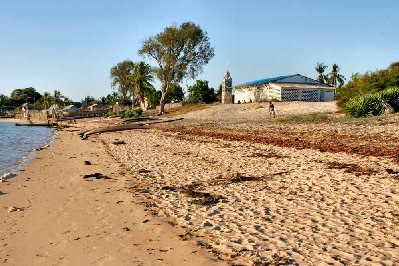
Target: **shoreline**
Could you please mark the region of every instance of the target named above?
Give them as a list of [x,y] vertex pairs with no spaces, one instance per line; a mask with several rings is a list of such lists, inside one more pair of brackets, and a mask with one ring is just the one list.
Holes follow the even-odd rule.
[[[34,264],[47,265],[62,264],[85,265],[93,263],[110,265],[153,264],[157,265],[166,264],[177,265],[181,263],[196,265],[225,265],[222,261],[217,261],[205,250],[197,246],[192,240],[184,241],[178,236],[186,233],[180,228],[173,228],[165,219],[153,216],[148,212],[146,207],[132,201],[132,193],[129,183],[132,178],[128,171],[110,156],[102,143],[94,138],[90,141],[83,141],[71,130],[62,130],[55,135],[53,144],[49,147],[38,151],[35,158],[19,172],[17,176],[0,185],[1,212],[3,221],[0,233],[0,264],[15,265],[29,265]],[[99,178],[83,178],[83,176],[101,172]],[[13,206],[17,211],[8,212]],[[85,161],[91,162],[89,166]]]
[[0,123],[15,123],[23,121],[21,119],[11,118],[0,118]]

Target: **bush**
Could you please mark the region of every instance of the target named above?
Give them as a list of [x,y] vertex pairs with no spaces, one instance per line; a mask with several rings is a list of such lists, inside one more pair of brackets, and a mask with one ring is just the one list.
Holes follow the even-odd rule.
[[120,111],[110,111],[105,115],[108,117],[115,116],[119,116],[122,118],[133,118],[138,117],[142,115],[143,111],[140,107],[138,107],[133,110],[129,109]]
[[133,118],[141,116],[141,115],[143,112],[143,110],[139,107],[134,109],[133,110],[129,109],[122,111],[120,113],[121,118]]
[[383,98],[384,92],[377,92],[379,93],[368,94],[360,98],[352,98],[346,102],[345,107],[346,113],[350,116],[358,118],[359,117],[377,116],[383,114],[385,108],[383,102],[384,96]]
[[340,88],[337,88],[337,93],[336,97],[338,106],[345,109],[345,105],[351,98],[360,97],[366,94],[375,93],[383,91],[391,87],[395,87],[399,86],[399,63],[396,62],[391,64],[387,69],[380,70],[372,72],[367,72],[364,74],[354,74],[349,82],[344,86]]
[[395,112],[399,112],[399,87],[392,87],[387,89],[382,92],[383,98],[394,110]]

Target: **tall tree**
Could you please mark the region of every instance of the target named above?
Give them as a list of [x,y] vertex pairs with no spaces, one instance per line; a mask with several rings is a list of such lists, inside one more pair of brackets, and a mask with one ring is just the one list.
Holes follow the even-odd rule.
[[135,65],[133,61],[128,60],[124,60],[116,65],[117,66],[112,67],[110,71],[111,85],[113,88],[117,88],[118,93],[119,92],[122,103],[126,103],[127,100],[128,102],[128,97],[131,91],[132,77],[132,76],[134,72]]
[[160,106],[160,114],[164,113],[164,109],[167,93],[172,82],[177,83],[181,82],[184,78],[190,78],[194,79],[197,75],[203,71],[203,67],[207,64],[214,55],[214,48],[211,47],[207,33],[202,30],[199,26],[191,22],[183,22],[180,26],[174,25],[165,28],[163,32],[149,38],[144,41],[142,47],[139,51],[140,55],[145,56],[156,61],[157,65],[157,77],[162,83]]
[[318,78],[317,79],[320,83],[324,84],[328,82],[328,76],[324,74],[325,70],[329,67],[323,63],[317,63],[315,69],[318,74]]
[[45,109],[49,108],[53,100],[52,101],[52,97],[50,93],[46,92],[44,94],[43,92],[42,100],[44,109]]
[[150,90],[153,86],[151,83],[154,79],[150,65],[149,65],[144,62],[139,62],[134,64],[134,72],[131,78],[132,85],[131,88],[131,94],[134,94],[138,99],[140,103],[140,107],[144,110],[146,109],[145,102],[145,98],[146,92]]
[[53,103],[57,105],[58,105],[59,108],[63,106],[64,104],[63,98],[64,98],[59,90],[54,90],[53,97]]
[[328,77],[329,81],[329,83],[335,87],[336,88],[337,86],[340,87],[343,85],[346,79],[343,75],[339,74],[340,69],[337,64],[333,64],[332,67],[332,69]]

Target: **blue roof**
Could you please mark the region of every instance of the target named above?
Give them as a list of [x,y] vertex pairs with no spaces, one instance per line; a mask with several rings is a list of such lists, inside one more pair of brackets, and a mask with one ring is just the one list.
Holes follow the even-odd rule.
[[244,83],[239,85],[233,86],[236,87],[251,86],[260,85],[272,82],[275,82],[282,79],[287,78],[298,75],[296,74],[294,75],[288,75],[275,77],[262,79],[249,82]]

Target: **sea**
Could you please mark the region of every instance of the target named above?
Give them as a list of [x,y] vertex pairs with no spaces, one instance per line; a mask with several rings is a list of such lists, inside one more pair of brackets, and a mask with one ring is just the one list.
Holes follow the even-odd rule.
[[15,123],[0,122],[0,177],[5,173],[10,173],[17,174],[19,170],[35,157],[36,150],[48,145],[50,145],[54,138],[54,130],[46,127],[34,127],[16,126]]

